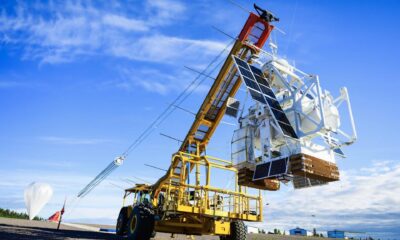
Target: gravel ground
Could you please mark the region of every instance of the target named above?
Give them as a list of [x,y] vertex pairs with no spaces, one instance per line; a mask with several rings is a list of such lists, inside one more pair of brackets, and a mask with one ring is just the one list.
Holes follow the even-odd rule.
[[64,240],[83,239],[87,240],[92,239],[111,239],[118,239],[115,235],[111,234],[85,231],[75,228],[66,226],[61,226],[59,231],[56,230],[58,224],[54,223],[37,221],[33,221],[14,219],[4,218],[0,218],[0,239],[9,240],[29,240],[33,239],[48,240]]
[[[107,240],[122,239],[113,234],[89,231],[69,226],[62,225],[59,231],[56,230],[57,226],[56,223],[37,221],[33,221],[5,218],[0,218],[0,240],[30,240],[34,239],[47,240],[83,240],[102,239]],[[252,240],[321,240],[321,238],[305,237],[281,236],[275,235],[268,235],[250,234],[247,239]],[[170,234],[162,233],[157,233],[155,240],[173,239],[180,240],[191,239],[184,235],[178,235],[171,239]],[[213,236],[195,236],[195,240],[217,240],[220,238]],[[112,226],[106,226],[102,225],[101,227],[112,228]],[[324,238],[322,239],[328,240],[328,238]]]

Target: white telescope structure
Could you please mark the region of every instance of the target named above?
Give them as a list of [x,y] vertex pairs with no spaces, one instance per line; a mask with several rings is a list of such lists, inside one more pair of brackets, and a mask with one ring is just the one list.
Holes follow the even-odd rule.
[[247,87],[248,92],[255,101],[254,105],[250,106],[247,113],[239,118],[239,128],[234,133],[232,140],[232,159],[235,166],[241,171],[252,172],[254,181],[269,179],[275,181],[293,181],[294,188],[300,188],[320,185],[339,180],[339,173],[336,163],[336,157],[345,157],[342,148],[353,143],[357,138],[348,91],[345,87],[341,88],[336,98],[330,92],[322,88],[318,76],[305,73],[290,64],[284,59],[277,55],[277,48],[275,44],[270,44],[273,53],[264,52],[259,56],[253,56],[253,63],[249,64],[237,57],[233,56],[239,75]]

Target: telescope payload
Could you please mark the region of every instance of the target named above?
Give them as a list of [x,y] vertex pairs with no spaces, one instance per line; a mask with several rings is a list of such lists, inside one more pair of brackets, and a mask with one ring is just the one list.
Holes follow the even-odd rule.
[[[305,73],[278,56],[276,44],[270,43],[272,53],[262,50],[258,56],[249,56],[253,60],[250,64],[235,56],[231,56],[236,64],[237,72],[247,87],[247,91],[255,102],[248,110],[246,114],[242,114],[239,118],[239,129],[235,130],[232,140],[232,160],[234,165],[239,171],[239,184],[260,189],[273,190],[278,190],[280,182],[292,181],[295,189],[326,184],[330,182],[339,180],[339,173],[336,163],[336,157],[345,157],[342,148],[353,143],[357,137],[348,92],[345,87],[341,88],[339,96],[335,97],[328,91],[322,88],[318,76]],[[347,112],[347,118],[341,116]],[[344,119],[348,124],[343,124]]]

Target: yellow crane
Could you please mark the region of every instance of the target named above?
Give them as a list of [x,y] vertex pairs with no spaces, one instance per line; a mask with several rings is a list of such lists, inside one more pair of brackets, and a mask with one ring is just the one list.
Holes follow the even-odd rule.
[[[274,27],[271,23],[279,20],[267,11],[255,6],[257,13],[250,14],[213,84],[196,115],[195,119],[180,148],[172,157],[170,166],[165,175],[152,185],[138,184],[134,187],[125,190],[124,203],[128,196],[133,196],[134,202],[121,208],[117,223],[117,235],[124,235],[133,240],[143,240],[150,239],[157,232],[177,233],[192,235],[218,235],[223,239],[246,240],[246,229],[243,221],[258,222],[263,220],[263,206],[261,194],[261,190],[278,190],[280,181],[268,179],[253,181],[249,174],[240,174],[230,161],[206,155],[207,145],[225,113],[228,99],[235,95],[241,84],[241,80],[231,56],[235,56],[249,63],[253,60],[265,43]],[[235,177],[235,189],[231,190],[214,187],[211,181],[211,173],[212,169],[220,169],[233,173]],[[251,195],[247,193],[247,187],[260,189],[257,195]],[[194,173],[195,181],[191,184],[187,180],[190,173]]]

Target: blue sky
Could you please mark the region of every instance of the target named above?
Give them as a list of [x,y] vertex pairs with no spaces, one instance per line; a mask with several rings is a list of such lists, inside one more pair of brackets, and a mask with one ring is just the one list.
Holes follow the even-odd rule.
[[[231,40],[211,27],[217,27],[232,35],[238,35],[248,15],[227,1],[115,1],[105,4],[94,1],[1,1],[0,3],[0,126],[0,206],[20,210],[24,208],[22,194],[24,187],[33,181],[47,181],[56,189],[53,199],[41,214],[48,216],[57,209],[66,195],[76,194],[84,185],[133,141],[140,133],[197,75],[183,66],[202,70]],[[333,227],[376,232],[398,232],[400,216],[400,168],[397,136],[400,128],[396,122],[400,115],[397,98],[400,85],[397,76],[400,34],[398,30],[400,4],[396,1],[273,1],[256,1],[275,13],[282,20],[276,25],[288,34],[274,33],[280,47],[279,53],[305,72],[319,74],[322,86],[337,95],[340,87],[348,86],[359,138],[356,144],[344,150],[349,157],[338,162],[342,172],[342,181],[328,186],[298,191],[285,186],[281,192],[266,193],[266,201],[271,204],[265,209],[265,222],[259,225],[268,229],[276,227],[288,229],[298,225],[310,228],[329,229]],[[142,165],[146,163],[168,168],[171,154],[179,148],[177,143],[160,136],[159,132],[183,139],[192,121],[192,115],[177,110],[128,158],[124,165],[88,197],[80,202],[75,209],[66,219],[73,221],[96,221],[111,222],[116,218],[122,194],[121,190],[112,186],[110,182],[125,187],[129,186],[123,179],[137,176],[154,182],[163,172]],[[217,156],[230,159],[230,140],[235,127],[222,123],[210,145],[210,152]],[[211,83],[210,79],[206,81],[182,104],[196,112]],[[250,1],[237,1],[248,9],[253,9]],[[228,116],[224,121],[235,123]]]

